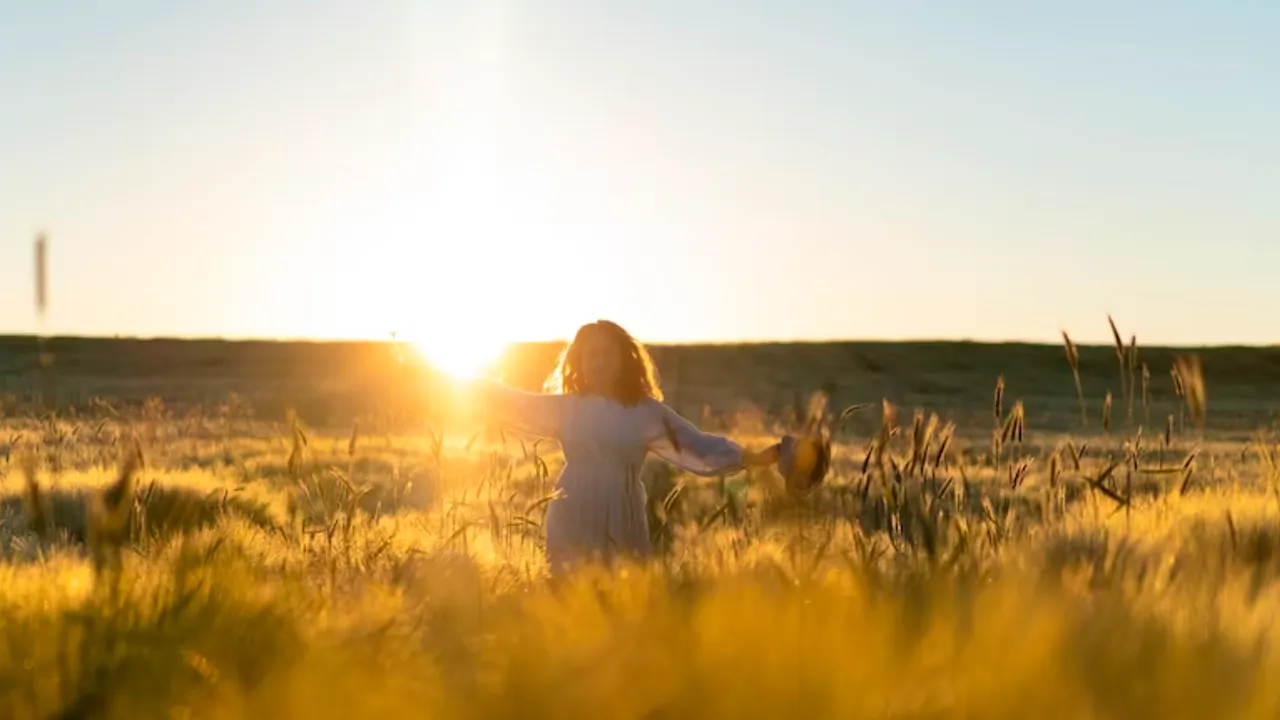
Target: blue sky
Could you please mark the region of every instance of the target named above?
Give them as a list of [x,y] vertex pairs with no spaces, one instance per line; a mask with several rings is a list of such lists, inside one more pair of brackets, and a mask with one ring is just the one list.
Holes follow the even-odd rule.
[[31,239],[38,228],[51,235],[51,297],[47,332],[93,334],[384,337],[393,330],[429,343],[475,344],[569,336],[578,323],[610,316],[645,339],[942,338],[1054,340],[1063,327],[1085,341],[1107,339],[1106,313],[1146,343],[1273,343],[1278,337],[1268,317],[1280,296],[1271,277],[1280,263],[1280,5],[1263,2],[705,2],[279,1],[81,3],[48,0],[0,6],[0,332],[33,332]]

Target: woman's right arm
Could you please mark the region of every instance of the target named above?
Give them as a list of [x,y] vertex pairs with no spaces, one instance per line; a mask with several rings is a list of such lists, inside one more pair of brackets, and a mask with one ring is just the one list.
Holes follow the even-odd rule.
[[455,392],[470,413],[475,413],[486,421],[501,425],[523,433],[539,437],[555,438],[560,435],[569,396],[554,394],[533,393],[512,388],[496,381],[485,379],[471,379],[459,383]]

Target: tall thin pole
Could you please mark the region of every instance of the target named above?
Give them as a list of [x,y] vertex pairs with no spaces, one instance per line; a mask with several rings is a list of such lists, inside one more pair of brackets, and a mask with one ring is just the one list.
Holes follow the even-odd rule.
[[41,401],[43,410],[48,411],[53,410],[52,355],[46,351],[45,322],[48,302],[47,265],[48,242],[46,234],[42,232],[37,234],[35,241],[35,302],[38,326],[37,331],[37,357],[40,369],[41,381]]
[[37,317],[43,327],[47,305],[47,239],[44,233],[38,233],[35,240],[35,297]]

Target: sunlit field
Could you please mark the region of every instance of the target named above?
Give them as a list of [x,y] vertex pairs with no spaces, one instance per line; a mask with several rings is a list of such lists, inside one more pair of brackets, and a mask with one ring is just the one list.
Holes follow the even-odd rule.
[[[101,398],[49,413],[20,398],[9,398],[0,431],[0,574],[0,715],[7,718],[896,717],[1280,717],[1280,623],[1280,436],[1214,423],[1213,388],[1192,361],[1141,361],[1122,344],[1118,351],[1090,347],[1082,393],[1076,395],[1077,350],[1059,348],[1043,388],[992,375],[968,393],[981,401],[933,407],[863,396],[864,409],[832,405],[835,463],[826,484],[807,497],[788,496],[773,470],[726,478],[696,479],[656,463],[646,470],[654,560],[549,579],[542,555],[542,524],[561,460],[557,447],[477,425],[447,408],[418,406],[404,377],[394,413],[315,423],[238,400],[177,410],[161,398],[144,404]],[[698,423],[758,447],[797,425],[793,414],[757,403],[757,410],[697,414]],[[1109,376],[1110,401],[1095,389],[1098,374]],[[1036,425],[1049,402],[1051,394],[1055,421]]]

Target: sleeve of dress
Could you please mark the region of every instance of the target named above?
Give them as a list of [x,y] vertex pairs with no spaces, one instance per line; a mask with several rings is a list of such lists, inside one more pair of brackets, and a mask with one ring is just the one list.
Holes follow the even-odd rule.
[[655,402],[648,434],[648,448],[653,454],[683,470],[702,476],[713,476],[731,474],[743,469],[743,447],[726,437],[702,432],[689,421],[664,404]]
[[533,393],[512,388],[495,381],[480,379],[472,381],[466,392],[474,408],[480,415],[488,420],[521,432],[540,437],[554,438],[559,436],[563,423],[566,405],[570,396],[551,394]]

